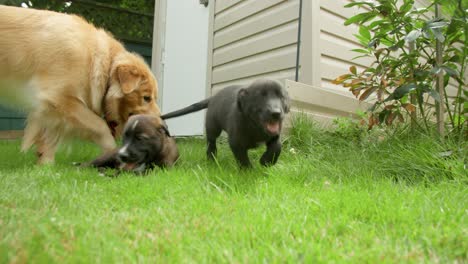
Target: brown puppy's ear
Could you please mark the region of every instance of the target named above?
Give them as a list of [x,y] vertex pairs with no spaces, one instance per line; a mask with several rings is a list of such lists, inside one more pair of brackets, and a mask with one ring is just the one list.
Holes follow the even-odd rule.
[[171,137],[170,132],[169,132],[167,124],[163,121],[162,123],[162,127],[158,128],[161,129],[164,133],[165,134],[169,137]]
[[117,74],[121,89],[124,94],[128,94],[135,90],[136,89],[141,78],[136,67],[135,66],[127,65],[122,65],[117,67]]
[[237,96],[237,103],[238,107],[242,112],[243,107],[245,103],[246,98],[248,94],[248,91],[245,89],[243,88],[239,90]]
[[166,138],[163,150],[162,151],[162,157],[161,163],[162,167],[172,167],[177,161],[179,157],[179,154],[177,146],[175,141],[174,138]]

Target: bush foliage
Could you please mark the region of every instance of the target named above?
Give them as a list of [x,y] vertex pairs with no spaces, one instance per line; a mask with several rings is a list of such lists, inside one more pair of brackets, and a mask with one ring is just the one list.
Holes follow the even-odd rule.
[[[430,120],[433,120],[434,104],[445,104],[448,118],[448,127],[454,132],[461,133],[466,132],[466,120],[465,116],[468,111],[466,81],[466,69],[468,50],[467,44],[468,36],[467,10],[466,0],[448,1],[433,0],[426,8],[415,8],[413,0],[404,0],[400,5],[398,0],[377,0],[375,1],[357,1],[346,5],[346,7],[360,7],[363,12],[351,17],[346,21],[345,25],[355,24],[359,25],[359,32],[355,36],[363,47],[352,51],[359,53],[359,57],[371,57],[375,61],[369,66],[359,73],[356,66],[351,66],[348,73],[340,76],[334,80],[334,84],[339,84],[348,89],[360,100],[375,99],[373,105],[369,110],[369,128],[379,124],[391,125],[396,121],[403,122],[412,118],[412,123],[426,131],[430,130]],[[443,74],[445,93],[441,94],[434,88],[438,74]],[[442,45],[442,63],[436,61],[436,51],[437,41]],[[447,88],[451,79],[456,88],[456,95],[450,97],[447,93]],[[441,5],[444,11],[443,16],[434,17],[435,5]]]

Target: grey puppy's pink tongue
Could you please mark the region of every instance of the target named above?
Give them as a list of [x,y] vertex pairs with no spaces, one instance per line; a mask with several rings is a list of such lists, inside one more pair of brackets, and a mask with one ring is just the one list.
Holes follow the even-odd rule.
[[278,121],[271,121],[266,123],[266,127],[268,131],[269,132],[274,134],[278,134],[280,131],[280,122]]

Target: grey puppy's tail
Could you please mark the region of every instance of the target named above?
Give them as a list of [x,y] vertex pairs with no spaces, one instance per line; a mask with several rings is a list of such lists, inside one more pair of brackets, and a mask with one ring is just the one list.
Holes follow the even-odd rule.
[[201,101],[193,104],[184,108],[178,110],[162,115],[161,116],[162,119],[168,119],[184,115],[205,109],[208,107],[208,104],[210,100],[210,98],[208,98],[206,99]]

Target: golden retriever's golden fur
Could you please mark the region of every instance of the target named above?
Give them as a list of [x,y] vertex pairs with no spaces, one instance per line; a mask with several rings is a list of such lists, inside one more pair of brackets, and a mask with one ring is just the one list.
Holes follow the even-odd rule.
[[0,103],[8,105],[29,112],[22,147],[23,151],[29,149],[32,145],[36,145],[40,163],[53,162],[57,145],[64,139],[75,136],[91,140],[100,146],[104,152],[115,148],[115,142],[112,133],[119,135],[125,123],[130,115],[143,113],[160,115],[160,110],[156,104],[157,94],[157,83],[149,68],[141,57],[125,50],[123,46],[104,30],[96,28],[79,17],[55,12],[4,6],[0,5]]

